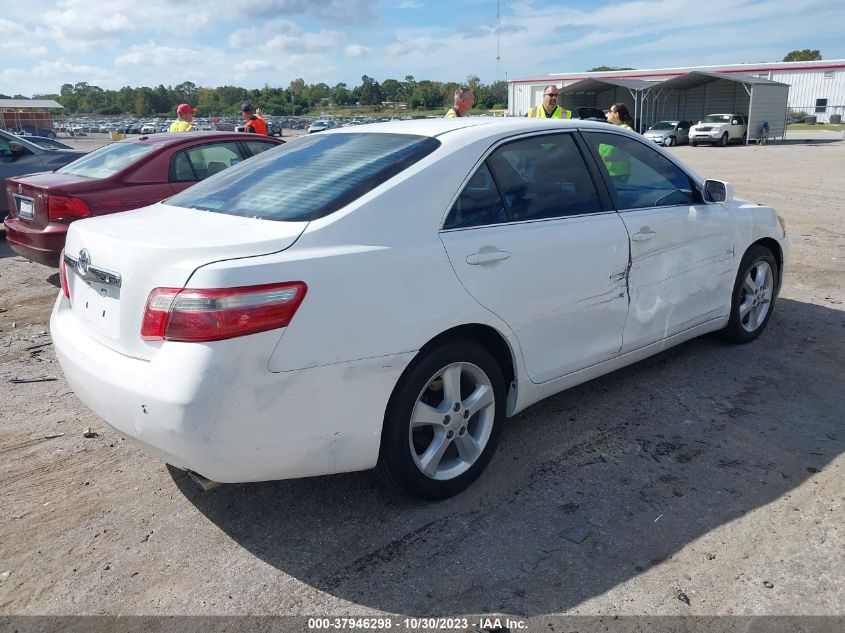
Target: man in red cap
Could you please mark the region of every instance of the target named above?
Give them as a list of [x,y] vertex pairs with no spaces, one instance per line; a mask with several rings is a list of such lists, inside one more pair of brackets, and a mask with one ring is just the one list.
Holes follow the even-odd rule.
[[178,119],[172,123],[169,129],[169,132],[180,132],[195,131],[198,129],[192,124],[193,117],[198,111],[187,103],[183,103],[178,106],[176,111]]

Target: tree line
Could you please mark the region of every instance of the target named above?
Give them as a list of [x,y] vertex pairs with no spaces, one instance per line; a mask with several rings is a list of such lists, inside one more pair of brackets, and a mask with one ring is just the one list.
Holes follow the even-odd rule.
[[[172,116],[179,103],[188,103],[197,108],[200,116],[239,115],[241,102],[249,102],[261,109],[263,113],[278,116],[303,114],[338,107],[359,105],[378,111],[395,104],[405,104],[406,109],[429,111],[451,107],[458,83],[415,79],[412,75],[405,76],[404,80],[386,79],[380,83],[371,77],[363,74],[361,84],[350,88],[345,82],[330,86],[324,83],[308,84],[301,78],[293,79],[287,88],[265,86],[259,89],[249,89],[233,86],[211,88],[201,87],[189,81],[173,86],[142,87],[136,88],[128,86],[115,90],[104,89],[86,82],[68,83],[62,85],[59,94],[46,94],[34,95],[35,99],[54,99],[64,106],[66,114],[131,115],[142,117],[154,115]],[[500,81],[486,85],[476,76],[470,76],[464,84],[472,88],[475,95],[476,108],[482,110],[507,108],[507,83]]]

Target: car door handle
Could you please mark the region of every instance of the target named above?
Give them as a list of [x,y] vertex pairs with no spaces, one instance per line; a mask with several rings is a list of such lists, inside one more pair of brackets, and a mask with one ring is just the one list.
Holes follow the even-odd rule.
[[652,231],[646,226],[637,233],[631,236],[632,241],[643,241],[651,239],[656,235],[656,232]]
[[466,262],[471,265],[477,265],[499,261],[500,261],[510,258],[511,253],[506,251],[489,251],[485,252],[481,252],[469,255],[466,259]]

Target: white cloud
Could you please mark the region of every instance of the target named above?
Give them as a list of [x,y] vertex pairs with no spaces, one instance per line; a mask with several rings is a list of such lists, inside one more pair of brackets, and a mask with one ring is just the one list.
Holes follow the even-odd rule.
[[347,57],[359,57],[365,55],[371,51],[371,48],[356,44],[349,44],[344,49],[344,55]]
[[146,66],[169,67],[175,65],[201,61],[203,53],[197,50],[186,48],[178,48],[162,46],[154,42],[149,42],[145,44],[132,46],[129,52],[116,58],[114,62],[116,66]]
[[255,12],[256,6],[260,7],[261,14],[266,17],[283,16],[305,16],[338,23],[371,23],[377,15],[377,0],[324,0],[320,2],[314,2],[310,0],[260,0],[258,6],[254,0],[238,0],[237,5],[243,12]]

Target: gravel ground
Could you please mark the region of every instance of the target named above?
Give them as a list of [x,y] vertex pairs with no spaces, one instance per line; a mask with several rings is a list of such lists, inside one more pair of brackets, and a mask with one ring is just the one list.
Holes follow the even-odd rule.
[[[57,271],[23,260],[0,241],[0,475],[3,487],[0,521],[0,615],[221,615],[253,614],[342,615],[389,614],[444,615],[507,613],[530,618],[557,614],[626,615],[845,615],[845,424],[845,311],[845,224],[842,194],[845,142],[835,141],[755,147],[671,149],[699,173],[733,182],[738,196],[774,206],[786,218],[793,256],[768,330],[754,343],[736,348],[707,336],[539,403],[510,421],[491,467],[467,493],[440,503],[418,503],[400,496],[371,473],[221,487],[205,494],[184,476],[137,451],[81,404],[67,386],[50,345],[48,318],[58,287]],[[87,426],[98,435],[82,437]]]

